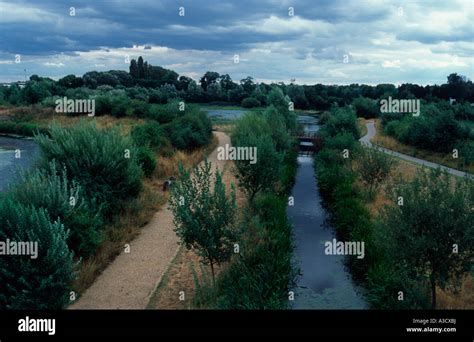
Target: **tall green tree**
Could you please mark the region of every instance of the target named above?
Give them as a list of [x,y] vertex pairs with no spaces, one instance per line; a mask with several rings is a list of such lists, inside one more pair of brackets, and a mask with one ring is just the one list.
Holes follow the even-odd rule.
[[207,71],[200,80],[201,87],[206,91],[210,85],[216,83],[218,80],[220,76],[219,73],[215,72]]
[[129,72],[130,70],[130,75],[135,79],[139,78],[138,66],[136,60],[134,59],[132,59],[130,63]]
[[145,77],[145,72],[144,61],[142,57],[143,56],[139,56],[137,63],[138,71],[138,76],[141,80],[142,79]]

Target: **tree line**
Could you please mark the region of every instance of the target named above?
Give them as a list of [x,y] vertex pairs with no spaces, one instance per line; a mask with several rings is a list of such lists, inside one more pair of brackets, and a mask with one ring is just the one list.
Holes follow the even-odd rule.
[[453,99],[460,103],[467,102],[474,103],[474,86],[471,80],[456,73],[449,74],[445,84],[420,86],[416,84],[406,83],[396,86],[392,84],[381,84],[374,86],[362,84],[340,85],[325,85],[321,84],[309,85],[286,84],[282,82],[269,84],[256,82],[250,75],[236,82],[227,74],[223,74],[213,71],[207,71],[198,81],[165,68],[151,65],[141,57],[131,60],[128,72],[123,70],[95,71],[87,72],[82,76],[68,75],[56,81],[36,75],[31,76],[23,90],[16,85],[0,88],[0,103],[13,104],[36,104],[52,96],[67,96],[68,90],[81,88],[94,89],[106,87],[117,89],[134,88],[143,93],[143,97],[153,102],[166,103],[175,98],[198,103],[221,102],[241,105],[248,108],[268,105],[267,96],[273,87],[277,86],[287,95],[298,109],[309,109],[328,110],[335,104],[341,107],[351,104],[357,99],[364,98],[377,101],[387,97],[408,99],[412,98],[421,99],[429,102]]

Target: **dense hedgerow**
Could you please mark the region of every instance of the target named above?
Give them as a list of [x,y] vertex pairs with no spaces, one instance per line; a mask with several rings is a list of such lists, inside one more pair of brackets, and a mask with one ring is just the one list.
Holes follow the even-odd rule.
[[68,303],[70,284],[74,276],[74,269],[73,256],[67,245],[67,239],[68,233],[60,221],[52,221],[47,211],[43,207],[39,209],[14,202],[9,199],[0,199],[0,237],[0,241],[33,242],[38,242],[38,254],[36,259],[32,259],[29,255],[7,255],[1,257],[0,268],[0,283],[2,284],[0,294],[0,309],[33,309],[37,310],[52,309],[61,309]]
[[121,208],[124,201],[128,199],[137,197],[141,189],[141,170],[137,162],[137,150],[131,140],[121,134],[117,128],[102,130],[98,128],[92,123],[82,122],[72,128],[62,128],[58,126],[51,126],[50,131],[51,138],[44,135],[37,135],[36,139],[40,147],[44,164],[56,159],[58,167],[66,166],[68,179],[77,181],[81,186],[88,200],[94,201],[103,209],[105,214],[111,215]]

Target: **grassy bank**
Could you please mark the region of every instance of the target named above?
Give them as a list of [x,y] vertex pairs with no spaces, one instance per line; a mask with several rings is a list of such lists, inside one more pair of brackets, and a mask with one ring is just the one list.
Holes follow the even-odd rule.
[[[472,307],[473,299],[466,290],[472,287],[472,277],[469,272],[459,271],[455,277],[462,283],[461,292],[456,293],[453,287],[444,287],[446,283],[435,281],[430,286],[425,275],[432,270],[423,263],[424,272],[415,273],[417,261],[432,254],[430,244],[419,242],[417,250],[400,244],[401,236],[418,236],[410,233],[414,229],[420,229],[419,234],[427,234],[426,239],[433,239],[440,244],[438,251],[443,250],[442,238],[433,236],[438,230],[445,229],[450,232],[442,236],[459,235],[459,241],[467,241],[463,231],[455,227],[462,226],[466,231],[472,228],[468,223],[469,185],[453,176],[438,176],[427,170],[420,172],[420,167],[401,161],[390,167],[384,178],[380,178],[375,191],[371,194],[367,191],[368,181],[371,173],[377,165],[389,165],[387,157],[361,148],[357,141],[358,135],[353,134],[354,130],[348,124],[350,118],[333,114],[332,122],[322,127],[321,133],[324,137],[324,146],[315,159],[315,166],[320,191],[331,213],[331,218],[339,239],[346,241],[363,241],[365,245],[365,256],[362,260],[350,255],[347,259],[352,275],[365,289],[365,297],[370,306],[377,309],[425,309],[431,307],[430,288],[435,283],[439,299],[437,307],[461,308]],[[449,216],[449,210],[460,211],[459,217],[465,217],[465,222],[457,224],[452,222],[459,216]],[[408,202],[394,203],[395,194],[403,194],[402,199],[417,198]],[[436,215],[441,215],[434,223],[425,225],[419,222],[425,222]],[[452,202],[453,197],[466,202],[455,209],[448,208],[464,202]],[[464,269],[461,263],[443,267],[452,267],[456,270]],[[370,159],[365,168],[363,163],[368,154],[376,159]],[[341,153],[345,148],[350,152],[347,159]],[[417,251],[412,259],[408,257],[413,249]],[[439,214],[439,210],[447,210],[445,214]],[[352,125],[357,126],[354,116]],[[405,238],[405,244],[410,242],[409,238]],[[403,210],[407,210],[412,215],[407,215]],[[443,243],[451,247],[452,242]],[[454,276],[455,270],[448,276]],[[431,232],[431,227],[438,227]],[[466,253],[470,253],[468,247]]]
[[380,119],[375,119],[376,130],[376,134],[372,141],[375,144],[404,154],[422,159],[442,165],[455,169],[474,174],[474,164],[470,164],[468,165],[463,162],[462,158],[454,158],[452,152],[448,153],[440,153],[420,148],[405,144],[390,136],[384,133],[384,129]]

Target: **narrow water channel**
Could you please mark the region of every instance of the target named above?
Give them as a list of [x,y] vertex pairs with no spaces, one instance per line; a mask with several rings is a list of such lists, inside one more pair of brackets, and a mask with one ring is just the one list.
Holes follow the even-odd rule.
[[[300,272],[295,289],[295,298],[292,304],[292,309],[366,309],[367,307],[344,262],[344,256],[325,255],[325,242],[330,241],[336,237],[335,232],[328,222],[328,213],[322,204],[317,185],[317,180],[314,168],[312,156],[300,155],[298,159],[298,169],[292,193],[294,200],[294,205],[287,208],[288,217],[293,227],[293,242],[295,246],[293,262]],[[305,117],[303,125],[306,131],[316,131],[319,127]]]
[[[16,179],[19,174],[20,170],[31,167],[38,158],[39,148],[35,141],[31,139],[0,136],[0,192],[5,191],[9,185]],[[20,154],[16,154],[17,150],[19,150]]]
[[290,222],[293,226],[293,234],[295,248],[294,253],[294,261],[301,274],[297,281],[297,286],[294,290],[295,296],[292,307],[296,309],[363,309],[367,306],[353,281],[347,268],[344,264],[344,256],[326,255],[324,243],[336,238],[334,230],[327,223],[328,214],[322,205],[320,196],[317,187],[317,183],[313,166],[313,158],[309,156],[298,156],[298,162],[299,166],[296,177],[296,181],[292,191],[294,199],[294,205],[288,207],[287,211]]

